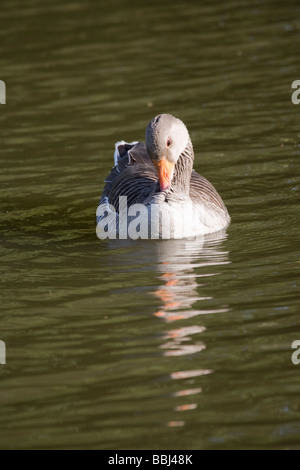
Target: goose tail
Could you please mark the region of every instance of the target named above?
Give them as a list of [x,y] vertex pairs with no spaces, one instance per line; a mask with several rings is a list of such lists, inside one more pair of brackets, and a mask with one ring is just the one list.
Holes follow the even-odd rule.
[[114,165],[117,166],[122,158],[123,157],[127,154],[127,152],[137,144],[138,144],[138,141],[134,141],[130,143],[126,142],[123,140],[120,141],[115,143],[114,160]]

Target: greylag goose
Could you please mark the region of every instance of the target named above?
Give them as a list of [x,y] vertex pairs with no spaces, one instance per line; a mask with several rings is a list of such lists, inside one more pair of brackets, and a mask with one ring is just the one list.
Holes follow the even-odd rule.
[[106,180],[103,192],[97,212],[97,234],[99,238],[183,238],[206,234],[225,229],[230,221],[230,216],[219,194],[210,182],[193,170],[194,153],[192,143],[187,129],[182,121],[169,114],[162,114],[155,117],[148,125],[146,129],[146,145],[141,142],[127,143],[123,141],[117,143],[115,151],[115,165]]

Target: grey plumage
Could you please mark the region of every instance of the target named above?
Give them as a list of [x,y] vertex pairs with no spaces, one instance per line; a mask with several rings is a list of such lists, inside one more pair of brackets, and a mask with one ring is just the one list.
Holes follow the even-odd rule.
[[[139,203],[147,204],[160,203],[179,203],[183,205],[190,202],[202,209],[209,217],[204,216],[204,225],[208,226],[212,225],[211,229],[205,228],[206,232],[214,232],[214,223],[217,231],[230,223],[230,218],[224,202],[212,184],[205,178],[193,170],[194,151],[188,132],[184,124],[179,120],[170,115],[160,115],[153,119],[146,128],[146,145],[141,142],[130,144],[123,141],[118,144],[115,154],[115,166],[107,177],[100,204],[110,203],[118,213],[119,206],[119,196],[126,196],[128,206]],[[170,186],[165,190],[161,191],[158,181],[158,175],[153,162],[159,161],[162,157],[175,164],[173,177]],[[170,148],[165,148],[166,139],[171,142]]]
[[[118,206],[119,196],[127,196],[129,206],[136,203],[143,203],[147,200],[151,200],[151,197],[160,192],[156,170],[150,158],[144,143],[140,142],[132,147],[128,145],[119,160],[118,166],[113,168],[106,181],[101,200],[107,197],[109,202],[118,210]],[[227,214],[227,209],[222,199],[214,187],[209,181],[194,170],[193,169],[190,178],[190,184],[189,195],[192,201],[196,204],[200,203],[204,205],[213,206]]]

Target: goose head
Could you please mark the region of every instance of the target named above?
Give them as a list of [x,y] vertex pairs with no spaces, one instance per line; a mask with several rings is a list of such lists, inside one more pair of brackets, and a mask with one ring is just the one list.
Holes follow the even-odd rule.
[[173,179],[177,163],[180,156],[187,146],[189,141],[189,134],[187,129],[182,121],[169,114],[161,114],[151,120],[146,129],[146,146],[150,157],[157,170],[159,180],[160,190],[163,191],[167,190],[170,186]]

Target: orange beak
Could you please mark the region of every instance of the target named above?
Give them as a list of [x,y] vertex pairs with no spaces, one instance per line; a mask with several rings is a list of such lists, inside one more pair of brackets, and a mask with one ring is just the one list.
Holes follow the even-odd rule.
[[160,190],[163,191],[169,188],[170,187],[174,172],[175,164],[171,162],[170,162],[165,158],[160,159],[162,160],[157,161],[153,161],[157,171],[159,180]]

